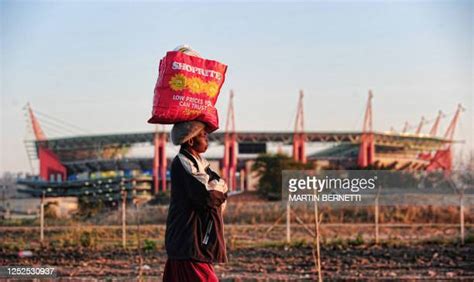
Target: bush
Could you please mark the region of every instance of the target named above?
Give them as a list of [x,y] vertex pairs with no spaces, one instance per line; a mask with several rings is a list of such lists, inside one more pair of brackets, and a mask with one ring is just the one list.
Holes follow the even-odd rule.
[[79,197],[78,200],[78,211],[76,215],[80,219],[86,219],[91,218],[101,213],[103,210],[105,206],[103,202],[101,201],[97,201],[93,198],[85,197]]
[[157,249],[157,245],[156,241],[147,239],[145,239],[144,242],[143,250],[146,252],[151,252],[156,250]]
[[94,232],[84,231],[80,236],[79,241],[81,246],[85,248],[88,248],[95,245],[96,238],[96,234]]
[[58,219],[58,202],[49,202],[51,203],[46,203],[44,207],[44,215],[45,219]]
[[364,240],[362,234],[359,233],[356,237],[355,239],[350,241],[350,244],[354,246],[359,246],[364,244]]
[[266,196],[268,200],[272,200],[274,201],[281,200],[282,180],[282,170],[305,170],[313,169],[314,165],[311,163],[303,164],[295,161],[287,155],[281,154],[263,154],[259,155],[252,167],[252,171],[256,172],[258,178],[259,176],[258,191],[262,196]]

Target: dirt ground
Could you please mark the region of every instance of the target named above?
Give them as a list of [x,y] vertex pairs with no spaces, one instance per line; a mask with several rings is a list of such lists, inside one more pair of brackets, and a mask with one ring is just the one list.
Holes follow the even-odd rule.
[[[348,246],[323,246],[321,251],[323,274],[325,278],[342,279],[359,279],[364,280],[369,278],[408,279],[426,278],[431,279],[474,279],[474,243],[463,246],[451,244],[446,245],[434,244],[421,244],[408,246],[380,246],[370,245]],[[139,276],[140,255],[136,249],[129,251],[114,249],[95,251],[78,247],[58,249],[48,248],[42,251],[33,249],[33,257],[20,258],[17,253],[5,249],[0,250],[0,265],[51,266],[56,266],[59,276],[66,280],[83,278],[85,280],[112,278],[122,280],[128,280]],[[222,281],[236,281],[255,280],[259,281],[274,280],[312,280],[315,276],[312,248],[306,245],[287,247],[280,245],[251,248],[237,248],[229,252],[229,263],[225,264],[215,265],[215,270]],[[151,280],[155,280],[161,277],[166,257],[164,250],[141,252],[143,276]]]
[[[320,230],[322,246],[321,251],[323,278],[333,280],[398,280],[402,279],[455,280],[474,281],[474,227],[471,216],[465,227],[467,245],[458,245],[460,235],[457,209],[434,210],[411,207],[405,210],[387,210],[380,226],[380,245],[373,245],[375,232],[370,212],[364,209],[348,212],[327,212]],[[61,225],[57,222],[47,222],[42,247],[39,241],[39,226],[0,226],[0,266],[55,266],[62,281],[91,281],[95,280],[122,281],[135,280],[140,277],[140,268],[143,280],[160,281],[167,256],[163,248],[166,209],[160,206],[143,208],[139,217],[131,211],[127,216],[127,249],[122,249],[122,234],[118,210],[101,216],[99,221],[70,223]],[[316,276],[310,237],[306,227],[292,220],[291,234],[292,242],[289,247],[284,244],[286,228],[283,218],[279,224],[273,224],[282,213],[282,207],[278,204],[252,200],[247,197],[228,207],[225,230],[229,262],[214,266],[221,281],[277,281],[314,280]],[[311,230],[311,213],[296,212]],[[32,250],[33,257],[19,257],[18,252],[22,250]],[[138,251],[139,241],[143,251]],[[134,225],[137,218],[141,225]],[[465,213],[469,217],[473,212]]]

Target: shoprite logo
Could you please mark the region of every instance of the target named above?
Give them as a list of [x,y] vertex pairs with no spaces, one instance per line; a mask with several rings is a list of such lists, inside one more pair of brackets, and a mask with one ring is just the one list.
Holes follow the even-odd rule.
[[222,80],[222,74],[218,72],[211,70],[209,70],[193,66],[183,63],[174,61],[172,64],[172,69],[175,70],[181,70],[195,74],[198,74],[202,76],[214,78],[218,80]]

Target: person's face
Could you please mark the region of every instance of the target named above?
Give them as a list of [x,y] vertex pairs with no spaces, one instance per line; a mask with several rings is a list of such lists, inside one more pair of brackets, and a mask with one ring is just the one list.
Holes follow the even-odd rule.
[[199,153],[203,153],[207,150],[208,146],[208,133],[204,130],[202,130],[199,134],[192,139],[192,143],[191,148],[195,151]]

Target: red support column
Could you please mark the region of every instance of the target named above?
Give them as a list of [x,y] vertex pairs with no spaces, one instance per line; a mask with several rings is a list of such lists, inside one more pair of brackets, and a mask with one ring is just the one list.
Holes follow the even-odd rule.
[[[57,155],[53,152],[47,148],[42,145],[40,145],[38,149],[38,154],[40,169],[40,178],[46,181],[50,180],[51,175],[55,176],[60,175],[62,180],[67,180],[67,170],[65,166],[61,163]],[[29,103],[28,102],[27,108],[31,123],[34,135],[37,141],[42,141],[46,140],[46,137]]]
[[[439,110],[437,118],[435,120],[431,129],[430,130],[429,134],[431,137],[435,137],[437,134],[441,118],[445,117],[444,116],[441,110],[440,112]],[[433,155],[431,151],[429,152],[423,152],[418,155],[418,158],[422,160],[429,161],[433,158]]]
[[452,152],[451,148],[446,148],[448,149],[440,150],[436,151],[434,157],[430,160],[430,164],[428,165],[426,169],[427,171],[442,170],[447,172],[447,173],[451,172],[452,168]]
[[166,186],[166,176],[167,168],[166,147],[166,137],[164,131],[161,135],[160,150],[160,168],[161,186],[161,190],[165,193],[167,189]]
[[234,191],[236,187],[236,180],[237,158],[237,150],[236,133],[230,133],[226,134],[224,144],[225,149],[224,156],[224,164],[223,169],[224,175],[224,179],[226,179],[230,191]]
[[306,137],[304,133],[295,133],[293,139],[293,159],[298,162],[305,163],[307,162],[305,147],[305,143]]
[[423,117],[422,115],[421,120],[417,128],[415,133],[418,134],[420,134],[423,127],[426,122],[424,116]]
[[299,152],[298,154],[300,143],[300,139],[298,135],[299,134],[294,133],[293,137],[292,152],[293,159],[298,162],[299,160]]
[[293,139],[293,159],[298,162],[305,163],[307,162],[306,156],[305,145],[306,137],[304,131],[304,120],[303,99],[304,95],[301,89],[298,104],[297,114],[295,122],[295,127]]
[[227,179],[227,178],[229,167],[229,156],[228,152],[229,148],[229,144],[227,140],[227,135],[225,135],[224,138],[224,154],[223,158],[221,172],[222,176],[226,181]]
[[363,133],[361,136],[361,143],[359,149],[358,162],[358,166],[362,168],[366,167],[374,162],[375,153],[375,149],[374,136],[372,133]]
[[237,148],[237,137],[235,131],[235,122],[233,102],[234,93],[231,90],[229,104],[227,115],[226,128],[224,143],[224,155],[222,171],[223,171],[223,177],[227,182],[230,191],[234,191],[236,188],[236,184],[237,156],[238,153]]
[[222,171],[223,177],[227,182],[230,191],[233,191],[236,187],[236,182],[235,175],[237,164],[236,143],[235,138],[235,134],[226,134],[224,144],[224,159]]
[[438,113],[438,115],[430,131],[430,136],[434,137],[438,134],[437,133],[439,126],[441,118],[445,117],[441,110]]
[[[443,170],[447,174],[451,173],[452,167],[452,143],[456,126],[459,119],[460,114],[464,109],[461,104],[459,104],[455,114],[446,131],[444,137],[448,142],[443,149],[437,150],[426,169],[428,171],[439,170]],[[436,121],[439,122],[439,120]]]
[[372,100],[373,96],[372,91],[369,90],[369,94],[366,109],[362,133],[361,138],[361,143],[359,148],[359,152],[358,156],[357,165],[362,168],[366,167],[374,162],[375,158],[375,143],[373,131],[372,116]]
[[153,169],[153,182],[154,188],[153,190],[154,194],[158,194],[159,190],[159,177],[158,173],[159,167],[159,137],[157,131],[154,136],[154,150]]
[[32,109],[29,103],[28,102],[27,106],[30,119],[33,131],[34,134],[37,141],[47,140],[46,139],[46,137],[42,130],[40,125],[34,114]]
[[[166,149],[165,151],[166,145],[166,134],[163,132],[156,132],[154,138],[154,154],[153,169],[153,173],[154,193],[157,194],[160,190],[165,193],[166,189],[166,174],[167,168]],[[159,188],[161,183],[161,189]]]
[[39,148],[40,177],[40,178],[46,181],[49,181],[51,175],[60,175],[63,181],[67,179],[67,173],[66,166],[62,165],[58,157],[50,150],[41,146]]

